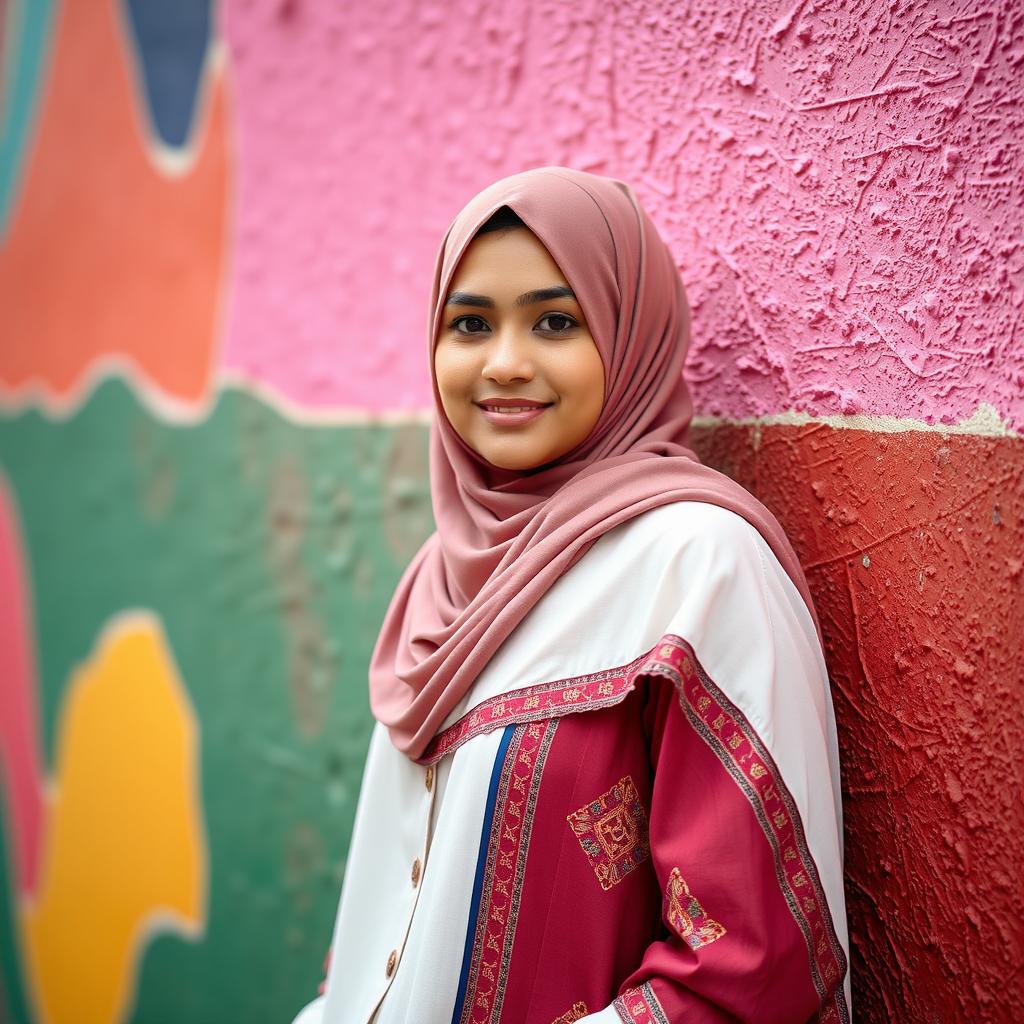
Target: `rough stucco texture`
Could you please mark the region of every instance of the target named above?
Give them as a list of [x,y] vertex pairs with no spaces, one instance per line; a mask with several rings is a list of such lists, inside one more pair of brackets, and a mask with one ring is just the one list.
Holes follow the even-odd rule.
[[233,67],[241,179],[224,364],[310,406],[428,407],[424,308],[435,246],[450,218],[481,186],[525,167],[561,162],[630,180],[674,249],[695,306],[695,337],[689,366],[701,412],[743,417],[794,408],[822,414],[866,412],[953,423],[970,414],[981,396],[1018,427],[1024,424],[1024,249],[1021,230],[1024,104],[1024,8],[1015,0],[977,2],[683,2],[557,3],[534,0],[334,4],[292,0],[226,0],[222,19]]

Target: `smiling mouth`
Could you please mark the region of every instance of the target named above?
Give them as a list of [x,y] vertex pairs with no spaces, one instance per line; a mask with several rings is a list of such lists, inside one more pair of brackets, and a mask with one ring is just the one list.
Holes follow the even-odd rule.
[[535,405],[518,406],[490,405],[478,403],[482,409],[489,412],[500,413],[519,413],[535,411],[549,407],[552,403],[539,404]]
[[527,406],[509,406],[501,405],[497,406],[486,404],[476,403],[485,419],[495,428],[502,428],[517,429],[535,421],[555,403],[538,404]]

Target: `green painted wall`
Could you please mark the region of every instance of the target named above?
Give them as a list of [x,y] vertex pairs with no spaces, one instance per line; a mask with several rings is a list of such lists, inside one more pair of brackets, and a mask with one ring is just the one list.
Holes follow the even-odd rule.
[[[72,419],[56,423],[33,412],[0,421],[0,463],[18,500],[31,579],[47,767],[52,763],[55,727],[70,673],[91,649],[105,621],[125,608],[152,608],[161,618],[200,723],[202,796],[209,853],[208,926],[197,944],[168,933],[142,944],[135,1022],[287,1021],[315,991],[333,921],[370,726],[365,673],[377,631],[400,571],[433,527],[426,473],[426,428],[421,425],[306,428],[287,423],[260,402],[236,391],[222,395],[213,414],[197,426],[170,426],[152,419],[122,382],[107,382]],[[2,947],[8,1020],[26,1021],[11,931],[11,903],[5,900]]]

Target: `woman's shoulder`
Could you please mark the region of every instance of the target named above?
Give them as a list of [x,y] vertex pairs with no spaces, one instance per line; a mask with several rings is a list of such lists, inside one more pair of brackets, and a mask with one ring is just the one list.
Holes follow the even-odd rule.
[[766,551],[771,555],[770,549],[756,528],[739,513],[709,502],[687,500],[670,502],[647,510],[622,523],[602,537],[606,547],[617,549],[618,554],[633,558],[654,557],[658,564],[664,565],[667,559],[697,560],[703,562],[710,560],[727,564],[746,562],[752,565],[761,565]]
[[749,531],[757,532],[742,515],[720,505],[705,501],[679,500],[656,506],[634,517],[623,526],[633,524],[638,530],[652,532],[669,531],[676,535],[680,533],[703,537],[730,536]]
[[633,584],[622,588],[630,601],[650,601],[651,609],[673,609],[673,625],[681,618],[702,634],[719,629],[732,634],[735,621],[751,622],[760,619],[780,627],[785,621],[813,647],[817,646],[813,619],[799,591],[770,545],[754,525],[737,512],[703,501],[675,501],[647,510],[602,537],[607,546],[595,558],[593,575],[612,578],[616,569],[621,580]]

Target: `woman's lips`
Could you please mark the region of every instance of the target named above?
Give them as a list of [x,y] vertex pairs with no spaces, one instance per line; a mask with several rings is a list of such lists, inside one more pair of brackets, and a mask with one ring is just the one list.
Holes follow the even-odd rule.
[[511,412],[495,409],[490,409],[477,403],[486,419],[493,425],[510,427],[524,425],[538,418],[552,403],[523,411]]

